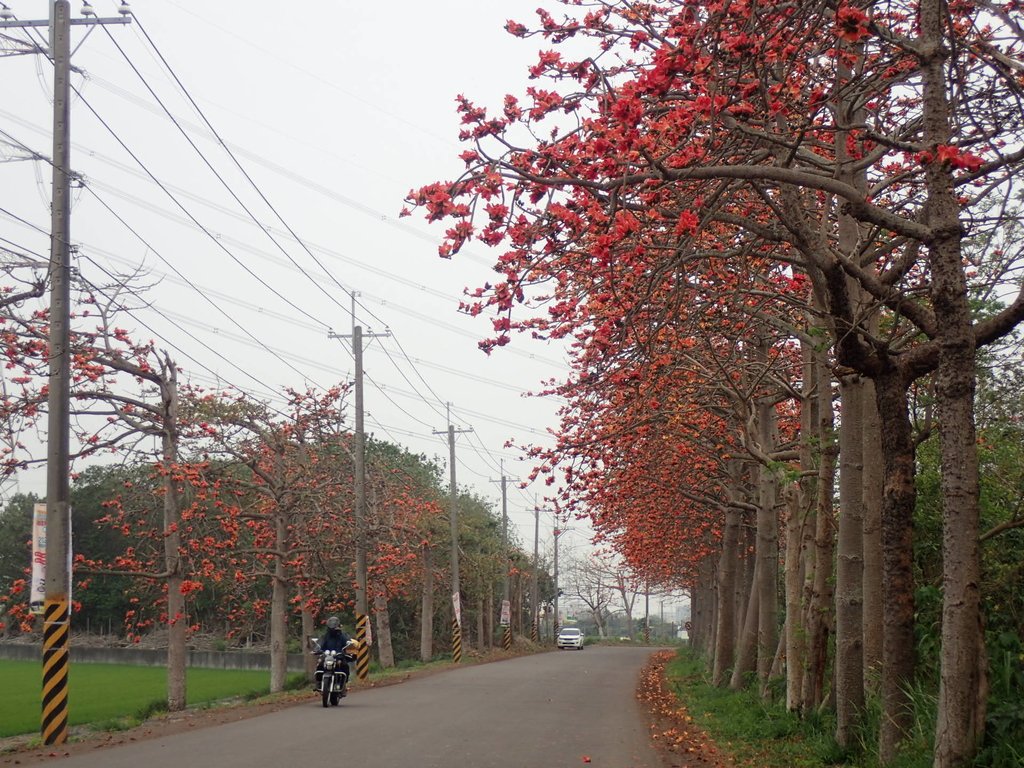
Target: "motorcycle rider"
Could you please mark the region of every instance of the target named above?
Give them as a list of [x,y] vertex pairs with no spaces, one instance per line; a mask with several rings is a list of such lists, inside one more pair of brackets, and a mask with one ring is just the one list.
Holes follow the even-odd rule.
[[[350,670],[345,654],[346,649],[351,639],[341,627],[340,619],[336,616],[330,616],[326,623],[326,631],[319,643],[320,651],[332,650],[338,652],[336,668],[344,672],[347,681]],[[323,666],[322,654],[317,665],[317,673],[322,672]],[[347,682],[345,687],[340,694],[344,697],[347,693]]]

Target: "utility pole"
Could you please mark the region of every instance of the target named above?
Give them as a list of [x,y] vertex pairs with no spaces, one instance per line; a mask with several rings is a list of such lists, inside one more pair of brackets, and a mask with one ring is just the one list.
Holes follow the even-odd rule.
[[[540,566],[539,553],[540,512],[552,512],[555,526],[559,525],[556,511],[548,508],[541,508],[537,503],[537,499],[535,494],[534,574],[533,585],[534,640],[539,641],[541,635],[540,616],[541,597],[539,590],[539,570]],[[554,545],[555,549],[554,566],[554,586],[555,592],[552,606],[555,611],[553,622],[552,642],[557,636],[558,581],[557,576],[558,569],[557,540],[562,531],[555,527],[555,538]],[[543,633],[546,637],[546,621]]]
[[534,562],[532,583],[531,600],[532,619],[531,634],[532,641],[536,643],[539,642],[540,633],[539,630],[539,609],[540,605],[539,586],[539,520],[540,510],[537,505],[535,496],[535,506],[534,510],[535,516],[534,553],[533,562]]
[[70,615],[70,386],[71,378],[70,327],[70,199],[71,195],[70,122],[71,25],[130,24],[130,8],[122,2],[120,18],[97,18],[88,3],[82,11],[92,18],[72,19],[69,0],[51,0],[49,20],[19,21],[5,3],[0,8],[0,28],[49,27],[49,53],[54,69],[51,241],[49,273],[50,295],[50,315],[47,447],[46,583],[44,609],[41,735],[45,745],[63,744],[67,740]]
[[509,558],[508,533],[507,482],[512,479],[504,475],[504,460],[501,460],[501,477],[499,481],[501,487],[502,503],[502,541],[504,565],[503,580],[503,595],[500,619],[500,624],[503,630],[502,635],[502,646],[504,650],[511,650],[512,641],[510,586],[510,577],[511,563]]
[[554,611],[553,624],[553,641],[557,642],[557,637],[560,629],[559,600],[560,593],[559,582],[558,549],[558,540],[564,531],[558,527],[560,523],[556,512],[554,518],[553,536],[554,542],[554,562],[553,566],[554,592],[553,607]]
[[[462,653],[461,620],[461,604],[459,574],[459,548],[458,525],[457,494],[455,457],[455,437],[457,433],[471,432],[472,428],[456,430],[451,421],[451,403],[447,404],[448,419],[447,436],[449,448],[450,488],[450,526],[452,543],[451,549],[452,591],[453,617],[452,622],[452,649],[453,661],[457,663],[461,661]],[[435,430],[433,434],[445,434]]]
[[[358,678],[365,681],[368,676],[370,639],[368,607],[366,497],[365,446],[363,366],[363,328],[355,324],[355,299],[357,294],[354,290],[351,295],[352,303],[352,344],[355,363],[355,428],[353,452],[353,467],[356,534],[356,569],[357,577],[356,600],[356,638],[358,642],[356,668]],[[389,337],[391,332],[387,330],[382,334],[366,333],[367,338]],[[328,338],[347,338],[349,334],[336,334],[329,331]]]

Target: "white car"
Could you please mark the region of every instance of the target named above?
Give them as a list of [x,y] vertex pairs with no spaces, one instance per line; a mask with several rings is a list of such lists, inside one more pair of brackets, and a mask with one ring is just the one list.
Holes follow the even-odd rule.
[[573,649],[582,650],[584,647],[584,633],[577,627],[565,627],[560,630],[556,643],[557,649]]

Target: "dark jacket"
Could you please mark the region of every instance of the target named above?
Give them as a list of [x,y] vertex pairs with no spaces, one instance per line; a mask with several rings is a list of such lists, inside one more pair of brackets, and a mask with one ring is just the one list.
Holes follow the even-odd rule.
[[320,642],[320,649],[323,651],[334,650],[332,651],[343,652],[350,639],[350,638],[341,628],[335,629],[328,628]]

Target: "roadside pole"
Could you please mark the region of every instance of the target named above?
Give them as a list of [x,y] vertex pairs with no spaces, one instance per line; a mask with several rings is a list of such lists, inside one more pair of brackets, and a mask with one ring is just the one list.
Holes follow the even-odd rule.
[[511,649],[512,643],[510,588],[510,578],[511,562],[509,557],[508,534],[507,483],[511,479],[504,474],[504,461],[501,460],[501,477],[499,481],[501,487],[502,503],[502,547],[503,569],[503,595],[500,616],[500,625],[502,629],[502,648],[507,651]]
[[123,2],[119,18],[72,18],[69,0],[51,0],[48,20],[19,21],[5,4],[0,12],[0,28],[49,27],[49,52],[37,47],[29,52],[46,52],[54,65],[53,132],[51,224],[51,247],[49,271],[50,315],[47,444],[47,490],[45,588],[43,612],[43,650],[41,736],[45,745],[64,744],[67,738],[70,617],[70,393],[71,373],[70,332],[70,205],[72,172],[70,162],[71,25],[128,24],[131,20],[128,6]]
[[539,517],[540,511],[535,499],[535,532],[534,539],[533,572],[531,594],[531,607],[532,615],[531,638],[534,643],[539,642],[540,635],[539,620],[540,599],[539,592]]
[[[368,677],[370,656],[367,569],[367,551],[365,445],[363,347],[364,334],[361,326],[355,325],[355,300],[357,295],[354,291],[351,295],[352,303],[352,346],[355,365],[355,422],[353,468],[356,534],[356,638],[358,642],[356,668],[358,679],[365,681]],[[383,333],[366,333],[367,338],[390,337],[390,330]],[[329,333],[329,338],[345,338],[349,335]]]
[[[459,548],[458,525],[457,491],[455,457],[455,438],[457,433],[473,431],[471,428],[458,430],[451,424],[450,403],[448,403],[448,423],[447,433],[449,449],[450,489],[450,523],[451,537],[452,605],[453,609],[452,622],[452,657],[454,662],[459,663],[462,657],[461,606],[459,575]],[[435,430],[433,434],[445,434]]]

